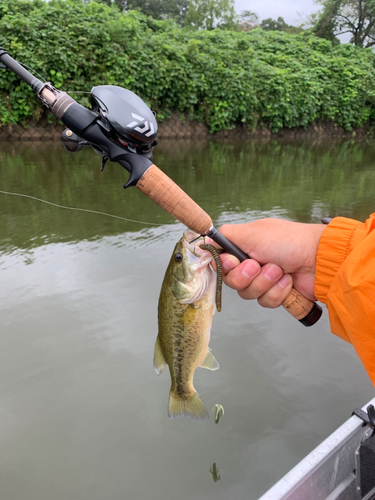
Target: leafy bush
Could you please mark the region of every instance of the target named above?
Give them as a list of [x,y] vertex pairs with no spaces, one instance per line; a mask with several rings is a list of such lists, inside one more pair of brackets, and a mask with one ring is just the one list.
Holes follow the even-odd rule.
[[[140,95],[158,114],[158,120],[162,121],[174,110],[207,123],[212,131],[234,128],[240,122],[248,127],[267,126],[276,131],[284,127],[304,127],[316,120],[333,121],[347,129],[363,125],[374,116],[375,88],[374,54],[369,50],[346,45],[335,46],[330,42],[305,32],[298,35],[256,29],[248,32],[190,30],[177,27],[171,20],[157,21],[133,11],[121,13],[118,9],[94,2],[86,4],[70,0],[55,0],[45,3],[40,0],[2,0],[0,7],[0,43],[14,58],[27,64],[59,88],[68,91],[88,92],[94,85],[109,84],[125,87]],[[29,88],[9,71],[0,70],[0,124],[23,123],[32,117],[39,117],[44,110]],[[88,105],[87,94],[72,94],[81,104]]]

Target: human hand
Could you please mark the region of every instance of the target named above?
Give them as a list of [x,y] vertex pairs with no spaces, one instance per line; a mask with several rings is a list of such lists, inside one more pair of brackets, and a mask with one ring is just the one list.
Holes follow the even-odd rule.
[[246,300],[257,299],[260,305],[264,307],[273,308],[280,306],[289,294],[293,286],[309,300],[316,300],[314,293],[316,255],[320,238],[326,226],[322,224],[307,224],[278,219],[261,219],[247,224],[232,224],[222,226],[219,231],[252,258],[241,263],[232,255],[225,253],[221,254],[223,269],[224,282],[230,287],[238,291],[239,296]]

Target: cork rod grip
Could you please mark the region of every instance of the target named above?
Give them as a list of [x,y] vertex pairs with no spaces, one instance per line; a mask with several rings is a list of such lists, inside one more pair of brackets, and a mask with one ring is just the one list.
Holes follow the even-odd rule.
[[311,301],[303,296],[303,295],[294,288],[292,288],[290,293],[287,298],[283,301],[282,305],[294,318],[298,320],[302,320],[308,316],[315,306],[315,302]]
[[165,174],[156,166],[152,165],[141,177],[137,182],[136,186],[140,191],[166,211],[195,232],[199,234],[204,234],[208,232],[212,226],[212,220],[208,214],[198,205],[178,186]]

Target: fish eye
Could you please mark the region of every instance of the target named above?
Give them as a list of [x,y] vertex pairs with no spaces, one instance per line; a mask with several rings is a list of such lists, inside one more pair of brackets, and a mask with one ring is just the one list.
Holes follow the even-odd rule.
[[175,262],[179,263],[182,262],[183,258],[183,255],[180,253],[176,253],[174,256],[174,258]]

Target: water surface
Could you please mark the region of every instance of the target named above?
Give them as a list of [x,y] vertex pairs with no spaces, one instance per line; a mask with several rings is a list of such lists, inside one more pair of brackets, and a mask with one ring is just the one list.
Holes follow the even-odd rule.
[[[144,225],[86,212],[62,209],[23,197],[0,194],[0,477],[3,498],[21,500],[112,499],[197,500],[256,499],[363,404],[374,396],[374,389],[352,347],[330,333],[327,310],[317,325],[307,330],[282,310],[269,311],[239,299],[233,290],[224,289],[222,313],[214,315],[211,347],[222,368],[218,371],[196,370],[195,385],[210,411],[215,403],[224,405],[225,414],[216,426],[213,417],[203,424],[185,419],[169,420],[166,411],[170,381],[167,371],[157,378],[152,365],[153,349],[157,331],[156,309],[160,285],[173,248],[184,227],[133,188],[123,191],[128,174],[116,164],[108,164],[101,174],[99,158],[89,150],[73,155],[63,151],[59,143],[0,143],[0,190],[21,193],[66,206],[104,212],[152,224]],[[319,222],[322,217],[340,215],[363,220],[374,211],[375,185],[374,145],[349,141],[305,141],[193,142],[164,141],[156,148],[154,161],[210,214],[217,225],[271,216],[306,222]],[[221,480],[211,474],[215,462]]]

